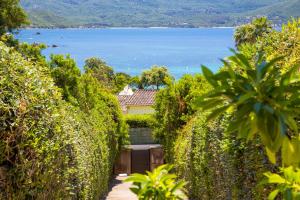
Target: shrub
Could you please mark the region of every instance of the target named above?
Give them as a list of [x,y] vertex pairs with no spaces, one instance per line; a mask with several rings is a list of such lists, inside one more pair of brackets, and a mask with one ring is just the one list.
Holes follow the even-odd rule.
[[176,174],[170,174],[170,171],[173,167],[170,165],[162,165],[155,169],[151,172],[147,172],[147,175],[139,174],[133,174],[124,181],[127,182],[132,182],[133,186],[129,189],[137,195],[139,199],[146,200],[150,200],[154,199],[159,200],[179,200],[186,199],[183,188],[186,182],[182,181],[176,181]]
[[177,83],[168,86],[159,92],[156,105],[156,115],[157,123],[155,127],[156,134],[162,141],[166,150],[168,159],[174,166],[177,175],[188,182],[187,188],[191,199],[258,199],[264,198],[266,194],[262,187],[255,187],[263,176],[263,174],[270,166],[262,148],[257,141],[248,144],[244,141],[235,137],[224,134],[224,130],[230,121],[227,117],[209,122],[206,121],[207,114],[196,110],[192,105],[196,97],[204,93],[209,88],[201,76],[196,77],[186,76]]
[[227,124],[229,119],[225,118],[212,121],[207,123],[205,113],[199,114],[186,125],[181,132],[179,130],[179,135],[176,141],[174,150],[175,154],[174,161],[175,168],[179,177],[185,179],[188,183],[189,196],[193,199],[201,199],[205,200],[212,199],[265,199],[268,193],[261,187],[256,187],[266,170],[270,169],[270,165],[262,147],[257,142],[249,143],[235,137],[224,134],[224,129]]
[[285,168],[280,168],[280,175],[278,174],[273,173],[269,172],[265,173],[266,179],[263,183],[266,184],[266,183],[271,184],[277,184],[276,189],[271,192],[268,197],[269,200],[273,200],[282,193],[283,199],[287,200],[300,199],[300,172],[299,168],[295,168],[292,166],[289,167]]
[[155,101],[155,117],[156,121],[154,129],[154,133],[155,139],[164,145],[165,154],[167,162],[172,162],[173,148],[174,142],[177,137],[177,131],[180,129],[190,120],[197,110],[193,106],[193,102],[196,97],[202,94],[209,89],[209,86],[202,75],[184,75],[181,79],[176,82],[168,83],[168,85],[157,93]]
[[[95,85],[87,84],[94,81],[87,76],[80,77],[81,83],[78,88],[82,94],[76,99],[79,103],[77,107],[63,100],[60,91],[51,78],[49,68],[24,59],[21,55],[11,48],[6,47],[3,43],[0,43],[0,175],[0,199],[98,199],[107,192],[108,182],[111,174],[113,161],[123,140],[126,136],[126,128],[116,99],[113,95],[96,89]],[[87,94],[98,92],[93,96],[87,99]],[[86,104],[89,109],[84,109]]]
[[126,116],[125,114],[125,119],[127,124],[128,124],[130,128],[151,128],[153,127],[155,123],[155,119],[153,115],[149,114],[139,115],[127,114]]

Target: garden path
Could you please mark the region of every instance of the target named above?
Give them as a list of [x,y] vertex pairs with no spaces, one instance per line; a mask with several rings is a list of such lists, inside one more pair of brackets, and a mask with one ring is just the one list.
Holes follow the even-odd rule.
[[135,194],[131,192],[129,188],[130,188],[131,184],[132,183],[123,183],[123,180],[127,178],[128,177],[124,177],[118,176],[112,181],[111,189],[106,198],[104,199],[107,200],[138,200],[138,199]]

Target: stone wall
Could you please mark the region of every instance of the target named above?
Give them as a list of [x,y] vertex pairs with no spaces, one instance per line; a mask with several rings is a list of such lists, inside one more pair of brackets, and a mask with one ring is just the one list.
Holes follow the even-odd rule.
[[130,128],[130,140],[132,145],[143,144],[153,144],[155,143],[152,136],[152,130],[149,128]]

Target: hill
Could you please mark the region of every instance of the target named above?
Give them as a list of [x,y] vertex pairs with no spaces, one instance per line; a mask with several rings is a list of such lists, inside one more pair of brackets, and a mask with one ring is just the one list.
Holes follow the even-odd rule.
[[33,26],[50,27],[76,27],[80,26],[91,27],[143,27],[160,26],[183,27],[216,26],[234,26],[248,21],[255,16],[266,15],[277,24],[287,20],[291,16],[295,17],[300,16],[300,0],[213,0],[141,0],[21,0],[21,4],[29,14]]

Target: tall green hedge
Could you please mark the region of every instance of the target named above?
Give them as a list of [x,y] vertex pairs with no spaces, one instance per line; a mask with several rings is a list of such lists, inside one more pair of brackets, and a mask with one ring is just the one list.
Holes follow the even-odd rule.
[[261,188],[255,186],[260,182],[264,172],[268,170],[270,166],[262,148],[254,142],[250,144],[237,138],[233,135],[226,135],[225,131],[229,118],[226,118],[208,122],[206,118],[206,114],[199,111],[192,106],[195,101],[195,97],[200,96],[208,90],[207,84],[200,75],[194,77],[190,76],[185,76],[177,82],[168,86],[159,92],[156,99],[156,116],[157,124],[154,128],[156,139],[160,140],[164,146],[167,160],[175,166],[175,171],[179,177],[185,179],[188,183],[187,187],[190,199],[196,199],[207,200],[214,199],[218,200],[229,199],[264,199],[267,192]]
[[271,170],[271,166],[264,152],[264,149],[260,146],[258,141],[250,143],[236,138],[234,135],[228,135],[223,132],[229,119],[226,118],[217,120],[211,122],[207,122],[205,113],[199,114],[186,125],[180,133],[175,143],[174,152],[174,164],[180,177],[188,181],[188,188],[191,199],[198,199],[206,200],[215,199],[243,199],[247,200],[256,199],[266,199],[268,193],[263,187],[257,186],[262,179],[264,171]]
[[[123,119],[117,101],[113,95],[101,91],[93,100],[88,99],[93,108],[86,110],[79,106],[74,106],[62,99],[60,90],[55,85],[52,79],[48,68],[25,59],[15,50],[0,43],[0,199],[98,199],[106,193],[114,159],[123,140],[126,136],[126,126]],[[81,90],[87,92],[96,92],[87,84],[83,84]],[[81,95],[83,103],[86,96]]]
[[128,124],[130,128],[153,128],[153,127],[155,123],[155,119],[153,115],[149,114],[142,114],[144,115],[136,114],[128,114],[126,115],[125,116],[125,120],[127,124]]
[[198,74],[194,75],[184,75],[182,78],[175,82],[168,83],[166,87],[162,89],[156,94],[155,103],[155,116],[156,122],[154,128],[154,138],[164,145],[164,149],[165,157],[167,162],[173,162],[173,158],[174,152],[173,153],[174,142],[178,135],[178,131],[190,120],[197,110],[193,105],[194,99],[202,94],[210,88],[209,84],[207,83],[202,75]]

